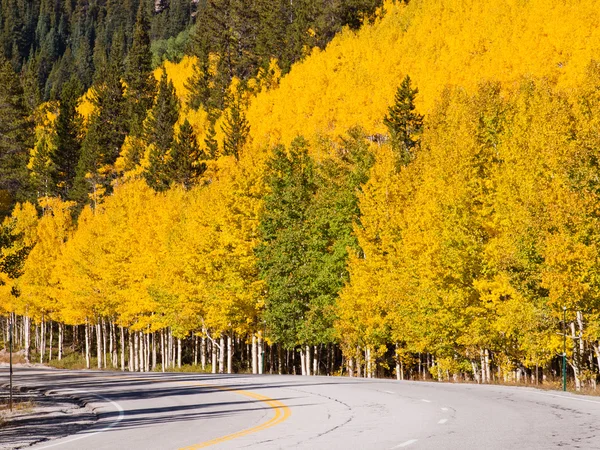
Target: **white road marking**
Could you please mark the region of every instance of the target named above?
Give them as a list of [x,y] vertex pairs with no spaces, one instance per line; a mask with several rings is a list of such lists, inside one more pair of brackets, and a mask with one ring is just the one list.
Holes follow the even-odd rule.
[[440,420],[439,419],[438,424],[442,424],[446,423],[448,419],[444,419],[446,418]]
[[446,407],[442,407],[441,410],[444,411],[448,411],[448,408]]
[[431,403],[431,401],[426,399],[422,399],[422,401],[427,403]]
[[384,390],[383,392],[390,394],[395,394],[395,392],[391,391]]
[[88,392],[78,391],[69,391],[71,392],[84,394],[96,397],[104,401],[109,403],[115,407],[115,409],[119,411],[118,417],[107,426],[95,432],[87,434],[83,434],[74,438],[66,440],[61,440],[53,444],[37,448],[39,450],[47,449],[75,441],[93,436],[108,430],[112,428],[118,424],[123,418],[125,414],[123,408],[117,403],[103,396],[97,394],[93,394]]
[[413,439],[402,443],[394,447],[393,448],[393,449],[406,447],[418,441],[416,440],[418,439]]
[[555,394],[551,394],[539,392],[531,391],[532,393],[540,395],[555,397],[566,399],[590,403],[600,404],[600,401],[591,400],[580,398],[562,395]]

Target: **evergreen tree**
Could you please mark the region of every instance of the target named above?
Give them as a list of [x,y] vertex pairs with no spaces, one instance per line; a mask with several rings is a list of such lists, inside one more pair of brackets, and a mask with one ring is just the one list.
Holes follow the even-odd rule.
[[396,154],[398,168],[408,165],[414,157],[415,148],[418,144],[418,137],[422,131],[423,127],[423,116],[416,112],[414,102],[419,89],[416,88],[412,89],[410,77],[407,75],[397,90],[394,104],[388,108],[388,113],[384,119],[384,123],[388,129],[392,146]]
[[219,153],[219,148],[218,143],[216,139],[216,131],[214,125],[215,125],[213,120],[210,120],[206,136],[204,140],[205,146],[205,153],[208,159],[212,159],[213,160],[217,158]]
[[82,119],[77,110],[82,90],[81,84],[77,78],[73,77],[63,86],[61,95],[59,112],[55,126],[55,150],[51,156],[53,164],[55,168],[53,182],[59,196],[64,200],[68,199],[75,180],[77,167],[81,152],[81,138],[80,134],[82,126]]
[[36,141],[33,149],[29,166],[31,173],[32,183],[38,199],[44,197],[54,196],[56,190],[53,181],[57,169],[53,163],[53,155],[55,151],[53,135],[41,126],[36,132]]
[[243,110],[241,89],[239,87],[234,95],[229,108],[226,112],[225,121],[221,128],[225,134],[223,146],[224,155],[232,155],[239,159],[240,152],[243,148],[248,138],[250,130],[249,124],[246,118]]
[[174,127],[178,120],[179,116],[179,102],[172,81],[169,81],[165,70],[163,69],[162,75],[158,87],[158,93],[155,103],[145,124],[145,139],[150,148],[149,155],[149,165],[144,174],[147,184],[157,191],[162,191],[167,189],[170,183],[169,164],[169,152],[173,143],[174,137]]
[[122,70],[121,49],[114,45],[108,62],[97,76],[98,80],[92,88],[90,97],[94,110],[89,120],[87,132],[82,142],[81,155],[78,162],[74,186],[71,192],[71,198],[78,201],[82,204],[87,203],[91,195],[92,201],[95,205],[102,195],[111,188],[111,182],[115,175],[113,166],[119,154],[128,130],[124,94],[124,89],[121,79]]
[[31,189],[29,181],[27,166],[29,154],[33,139],[33,123],[24,101],[24,93],[18,77],[13,70],[11,63],[0,56],[0,191],[4,191],[3,197],[7,198],[7,204],[3,204],[0,215],[7,214],[15,201],[21,201],[30,197]]
[[133,37],[133,43],[127,57],[126,70],[124,79],[127,85],[127,94],[128,112],[130,116],[130,130],[133,136],[140,136],[143,131],[143,122],[146,117],[147,111],[152,107],[152,103],[156,92],[156,82],[152,70],[152,54],[150,48],[149,25],[147,14],[144,1],[142,1],[139,7]]
[[192,186],[205,171],[207,167],[204,161],[206,159],[205,155],[200,149],[197,142],[197,138],[192,126],[187,119],[186,119],[179,129],[179,133],[172,146],[170,157],[170,173],[171,181],[182,186],[187,189],[191,188]]

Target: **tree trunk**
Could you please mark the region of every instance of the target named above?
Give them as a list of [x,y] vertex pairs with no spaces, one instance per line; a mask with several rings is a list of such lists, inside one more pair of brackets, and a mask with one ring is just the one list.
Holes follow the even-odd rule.
[[53,346],[53,322],[51,321],[49,321],[49,355],[48,360],[50,361],[52,360]]
[[177,341],[177,362],[178,368],[181,368],[182,364],[182,343],[180,338],[178,338]]
[[310,368],[311,362],[311,351],[310,346],[307,345],[306,347],[305,356],[305,366],[306,374],[307,376],[311,376],[311,366]]
[[283,352],[281,344],[277,344],[277,348],[278,366],[278,374],[281,375],[283,374]]
[[264,371],[265,359],[264,343],[261,334],[259,334],[258,339],[258,374],[263,374]]
[[212,368],[211,372],[214,374],[218,373],[217,372],[217,348],[216,344],[214,340],[212,340],[211,343]]
[[95,329],[96,327],[96,339],[97,361],[97,368],[100,369],[102,368],[102,344],[101,327],[100,322],[98,319]]
[[166,369],[166,365],[165,346],[165,341],[164,330],[163,328],[160,332],[161,340],[161,360],[162,372],[164,373]]
[[24,341],[25,359],[26,363],[30,363],[30,320],[28,316],[23,316]]
[[581,367],[580,363],[581,359],[579,353],[579,346],[577,340],[577,336],[576,332],[575,323],[571,322],[570,324],[572,341],[573,343],[573,355],[571,365],[573,369],[575,381],[575,386],[577,391],[581,391],[581,379],[580,377]]
[[132,372],[136,371],[135,358],[136,351],[135,346],[135,341],[134,334],[136,334],[130,330],[132,329],[128,329],[129,345],[129,357],[128,361],[129,371]]
[[315,345],[313,349],[313,375],[319,375],[319,351],[317,346]]
[[101,326],[102,330],[102,358],[103,368],[106,369],[107,367],[107,348],[106,327],[106,323],[104,318],[102,318]]
[[252,371],[253,375],[258,373],[258,357],[257,340],[255,335],[253,333],[252,338]]
[[227,373],[232,375],[233,371],[232,367],[233,359],[233,344],[231,335],[227,335]]
[[305,352],[302,346],[300,350],[301,368],[301,375],[304,376],[306,375],[306,363]]
[[89,330],[90,326],[87,322],[85,325],[85,347],[86,367],[88,369],[90,369],[91,364],[90,359],[90,334]]
[[132,332],[133,336],[133,363],[134,371],[137,372],[139,371],[139,336],[137,332]]
[[152,371],[156,371],[157,361],[157,351],[156,338],[156,334],[154,331],[152,334]]
[[203,371],[206,369],[206,339],[204,335],[201,337],[200,354],[201,367]]
[[125,372],[125,343],[124,330],[122,326],[120,328],[121,352],[121,370]]
[[64,326],[63,324],[59,322],[58,325],[58,360],[60,361],[62,360],[63,348],[63,340]]

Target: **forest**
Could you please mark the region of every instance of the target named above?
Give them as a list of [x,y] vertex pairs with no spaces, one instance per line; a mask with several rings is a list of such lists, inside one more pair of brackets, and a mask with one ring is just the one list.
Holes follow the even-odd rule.
[[298,374],[558,385],[565,349],[571,389],[595,390],[600,374],[600,65],[599,3],[594,0],[558,1],[392,0],[266,1],[78,1],[62,2],[2,0],[0,19],[0,345],[8,346],[10,324],[14,324],[15,344],[23,361],[63,366],[137,371],[172,370]]

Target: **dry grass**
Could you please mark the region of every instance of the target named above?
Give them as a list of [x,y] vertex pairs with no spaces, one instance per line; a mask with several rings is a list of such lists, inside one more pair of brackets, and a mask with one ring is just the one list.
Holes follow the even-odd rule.
[[[23,354],[23,350],[18,352],[13,352],[13,364],[21,364],[25,363],[25,359]],[[0,363],[7,363],[7,365],[10,361],[10,353],[4,349],[0,349]]]

